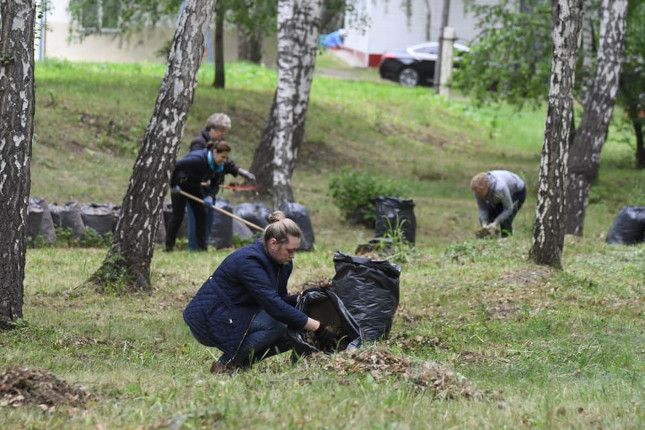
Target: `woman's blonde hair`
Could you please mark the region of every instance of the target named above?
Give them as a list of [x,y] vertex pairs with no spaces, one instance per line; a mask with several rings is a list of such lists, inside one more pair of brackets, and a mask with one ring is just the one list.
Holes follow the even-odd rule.
[[290,235],[299,239],[303,236],[302,229],[292,220],[286,217],[286,215],[281,211],[274,211],[269,217],[269,225],[264,230],[262,238],[265,244],[271,239],[275,238],[278,244],[288,243]]
[[475,195],[482,197],[487,195],[490,185],[487,174],[488,173],[482,172],[474,176],[471,181],[470,186]]

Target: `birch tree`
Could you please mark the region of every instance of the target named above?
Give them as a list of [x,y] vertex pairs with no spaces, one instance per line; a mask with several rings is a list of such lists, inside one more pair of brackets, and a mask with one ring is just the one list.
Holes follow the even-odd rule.
[[24,276],[26,243],[26,224],[30,183],[30,166],[34,119],[35,102],[34,91],[34,29],[36,5],[34,0],[0,0],[0,262],[0,327],[9,326],[23,315]]
[[213,0],[189,0],[178,22],[169,57],[168,69],[162,82],[150,122],[144,135],[139,154],[134,165],[127,192],[123,200],[121,214],[117,222],[113,242],[102,265],[89,280],[100,287],[114,287],[132,289],[148,289],[150,285],[150,265],[153,253],[154,238],[158,225],[163,199],[166,192],[182,135],[188,111],[192,103],[197,74],[203,54],[206,28],[212,17]]
[[591,183],[597,178],[600,165],[600,154],[606,138],[618,91],[625,44],[627,5],[627,0],[603,0],[601,8],[600,39],[595,72],[591,85],[587,88],[584,104],[584,114],[571,146],[568,167],[569,171],[566,198],[566,233],[578,235],[583,235],[584,220]]
[[291,184],[291,179],[297,158],[298,150],[304,138],[305,123],[310,91],[316,59],[322,0],[279,0],[278,5],[278,81],[268,122],[262,136],[261,141],[255,152],[251,169],[256,175],[259,188],[263,191],[273,191],[274,205],[278,208],[282,202],[294,200]]
[[552,6],[553,25],[552,30],[553,53],[547,115],[545,125],[545,136],[541,158],[536,215],[533,236],[533,243],[529,254],[531,259],[538,264],[561,268],[561,257],[564,239],[564,221],[563,216],[569,147],[569,136],[573,112],[573,89],[575,81],[575,69],[578,46],[582,0],[554,0]]

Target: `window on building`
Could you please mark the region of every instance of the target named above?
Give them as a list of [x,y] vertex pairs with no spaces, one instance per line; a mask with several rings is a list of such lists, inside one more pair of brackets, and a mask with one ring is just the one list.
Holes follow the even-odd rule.
[[84,29],[93,32],[97,32],[111,33],[119,31],[119,17],[121,6],[121,0],[86,0],[82,2],[81,17],[81,24]]

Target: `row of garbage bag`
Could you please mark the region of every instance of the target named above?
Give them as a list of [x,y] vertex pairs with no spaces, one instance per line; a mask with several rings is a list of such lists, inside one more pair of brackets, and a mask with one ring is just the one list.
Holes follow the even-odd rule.
[[[74,201],[59,205],[55,203],[49,205],[46,200],[39,198],[30,198],[27,222],[27,236],[32,240],[39,236],[52,245],[56,240],[56,227],[70,229],[73,239],[81,238],[89,227],[101,236],[114,232],[120,212],[120,206],[109,204],[81,204]],[[211,232],[208,243],[218,249],[233,246],[234,237],[242,241],[253,239],[256,235],[245,224],[214,210]],[[218,197],[215,202],[216,206],[261,227],[265,227],[268,223],[267,218],[271,211],[264,203],[243,203],[233,206],[225,199]],[[314,248],[315,238],[308,210],[298,203],[287,203],[280,208],[286,215],[297,223],[303,231],[304,237],[301,243],[301,250],[310,250]],[[172,215],[172,206],[170,202],[165,202],[155,238],[156,243],[165,243],[166,226],[169,222]],[[178,237],[187,236],[187,217],[185,216]]]

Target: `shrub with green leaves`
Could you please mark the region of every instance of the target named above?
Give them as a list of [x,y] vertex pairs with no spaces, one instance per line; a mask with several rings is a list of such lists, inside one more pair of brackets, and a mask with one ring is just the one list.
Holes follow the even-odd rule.
[[376,212],[373,200],[379,196],[402,196],[404,193],[404,187],[389,180],[372,176],[366,173],[358,173],[350,171],[345,171],[331,177],[329,183],[329,191],[334,203],[341,211],[348,221],[370,227],[374,227],[376,220]]

